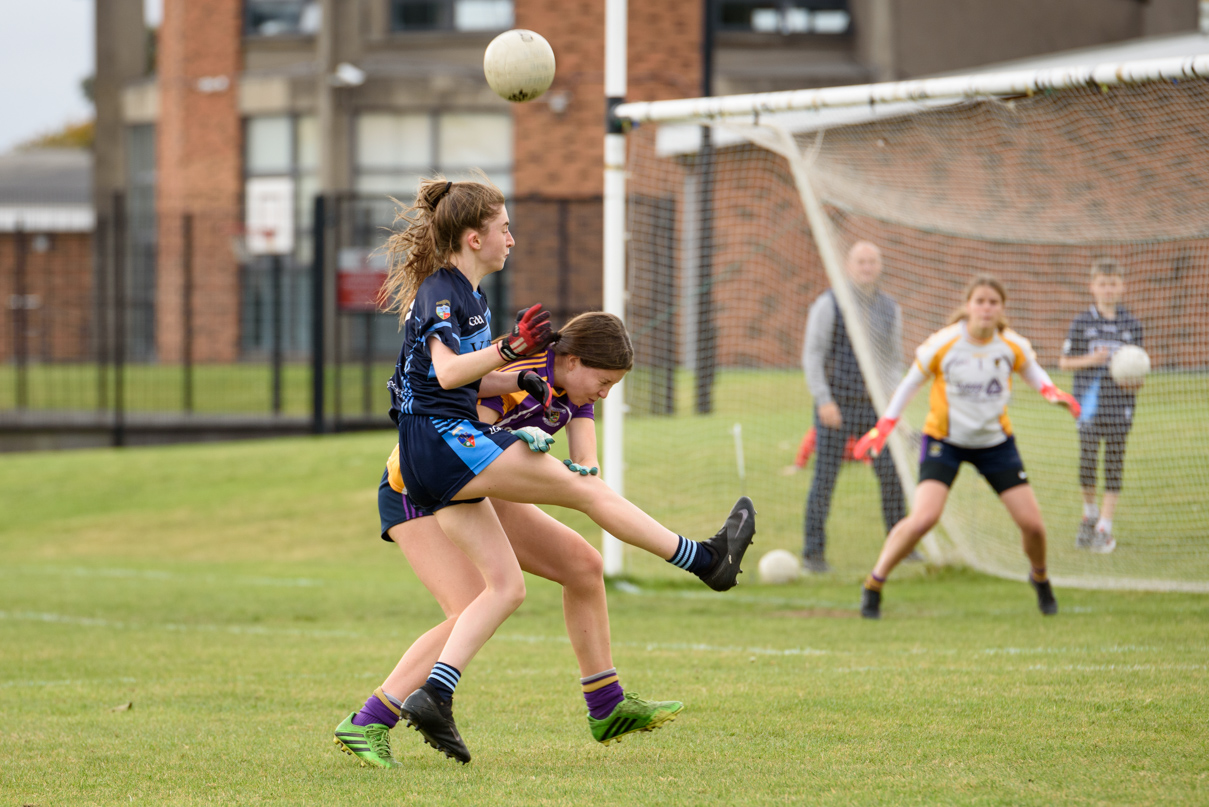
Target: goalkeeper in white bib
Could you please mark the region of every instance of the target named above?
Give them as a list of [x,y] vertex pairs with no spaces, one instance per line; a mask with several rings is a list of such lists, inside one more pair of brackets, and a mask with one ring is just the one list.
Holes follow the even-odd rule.
[[859,440],[853,452],[859,458],[868,453],[879,454],[907,404],[926,381],[932,380],[929,411],[923,430],[920,473],[911,514],[895,525],[887,538],[877,563],[862,588],[861,613],[864,618],[879,618],[882,588],[891,572],[939,520],[952,485],[963,462],[973,464],[998,495],[1021,532],[1023,548],[1031,566],[1029,580],[1036,593],[1039,608],[1044,615],[1056,615],[1058,608],[1046,570],[1046,533],[1042,516],[1016,447],[1007,411],[1013,371],[1052,403],[1066,406],[1077,419],[1080,405],[1072,396],[1058,389],[1038,362],[1028,340],[1008,328],[1004,311],[1007,295],[1003,285],[993,277],[979,276],[967,286],[964,305],[954,315],[950,325],[933,334],[917,349],[915,362],[898,387],[878,424]]

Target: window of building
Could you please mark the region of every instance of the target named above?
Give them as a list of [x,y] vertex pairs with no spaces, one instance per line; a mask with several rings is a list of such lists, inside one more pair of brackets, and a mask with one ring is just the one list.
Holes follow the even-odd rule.
[[[294,188],[294,252],[285,258],[283,266],[283,345],[288,354],[305,352],[309,344],[309,277],[312,241],[310,230],[313,214],[314,197],[318,190],[318,168],[319,158],[318,125],[315,116],[274,115],[247,118],[245,122],[244,155],[245,177],[278,177],[290,180]],[[262,256],[251,256],[241,266],[241,347],[245,356],[263,356],[272,347],[272,259]]]
[[[355,189],[363,199],[363,212],[357,232],[363,248],[377,248],[383,237],[383,228],[392,227],[397,208],[388,196],[408,203],[414,198],[420,179],[438,172],[451,180],[472,179],[471,169],[481,169],[507,197],[512,193],[513,124],[510,113],[487,112],[386,113],[362,113],[355,121]],[[506,272],[489,275],[482,287],[494,311],[508,311]],[[381,344],[391,344],[397,324],[391,317],[381,321]]]
[[504,31],[514,26],[514,0],[391,0],[391,29],[397,32],[410,32],[444,30],[467,31]]
[[721,0],[718,5],[718,24],[720,30],[769,34],[804,34],[834,35],[850,33],[851,21],[847,0]]
[[245,0],[244,30],[247,36],[265,37],[282,36],[309,36],[318,32],[321,18],[320,4],[314,0]]
[[479,168],[508,196],[512,188],[512,119],[509,113],[481,112],[445,112],[441,113],[367,113],[359,115],[356,121],[355,183],[358,193],[392,195],[404,200],[413,197],[420,177],[438,172],[452,179],[470,178],[470,169]]

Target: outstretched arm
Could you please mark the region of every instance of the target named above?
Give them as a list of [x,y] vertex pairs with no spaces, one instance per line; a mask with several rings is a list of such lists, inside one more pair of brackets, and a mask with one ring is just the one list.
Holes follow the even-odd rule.
[[568,441],[570,458],[563,461],[571,471],[586,475],[594,475],[598,474],[597,441],[594,419],[585,417],[573,417],[568,423],[565,429]]
[[1078,419],[1081,411],[1080,405],[1074,397],[1056,387],[1052,380],[1035,359],[1030,357],[1028,361],[1020,371],[1020,375],[1028,384],[1039,392],[1048,402],[1064,406],[1069,410],[1074,418]]
[[896,389],[885,411],[874,427],[857,441],[852,452],[856,459],[862,459],[867,453],[877,457],[884,447],[886,441],[893,430],[906,407],[927,379],[917,363],[913,363],[911,368]]

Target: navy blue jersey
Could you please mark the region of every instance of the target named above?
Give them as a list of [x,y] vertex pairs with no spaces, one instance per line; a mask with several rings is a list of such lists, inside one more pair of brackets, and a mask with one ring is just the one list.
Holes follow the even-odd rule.
[[[1063,346],[1063,355],[1067,357],[1083,356],[1105,346],[1113,353],[1124,345],[1143,346],[1143,325],[1125,309],[1118,306],[1116,319],[1106,319],[1094,304],[1074,318]],[[1074,371],[1072,395],[1078,399],[1083,410],[1080,421],[1089,421],[1098,414],[1130,417],[1136,400],[1136,391],[1121,388],[1113,381],[1107,364]]]
[[443,267],[422,282],[418,290],[404,327],[404,339],[394,374],[388,384],[391,397],[390,417],[397,423],[399,413],[478,420],[476,403],[480,381],[450,390],[442,389],[436,377],[428,345],[429,338],[435,336],[458,355],[481,349],[491,343],[490,314],[485,298],[459,270]]

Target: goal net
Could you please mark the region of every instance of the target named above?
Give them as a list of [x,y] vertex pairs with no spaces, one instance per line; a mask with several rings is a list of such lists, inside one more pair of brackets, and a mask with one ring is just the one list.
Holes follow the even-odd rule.
[[[1072,390],[1072,372],[1059,368],[1073,319],[1092,310],[1091,267],[1095,261],[1113,260],[1125,274],[1121,309],[1139,320],[1153,368],[1135,402],[1112,529],[1116,551],[1099,553],[1075,546],[1084,509],[1079,426],[1016,377],[1008,413],[1047,527],[1050,575],[1062,586],[1209,591],[1208,433],[1202,425],[1209,405],[1209,241],[1209,81],[1209,59],[1020,74],[1000,74],[850,88],[623,105],[618,115],[634,122],[627,155],[627,320],[635,341],[638,365],[627,380],[626,491],[638,504],[684,534],[709,535],[740,492],[752,496],[760,517],[755,557],[774,547],[803,552],[807,503],[825,447],[802,445],[816,414],[802,366],[808,311],[830,288],[833,319],[844,322],[870,398],[879,413],[923,339],[947,323],[971,277],[990,273],[1007,286],[1007,315],[1061,389]],[[891,440],[895,485],[857,461],[841,462],[826,523],[825,559],[840,573],[863,574],[877,559],[895,495],[908,504],[918,475],[920,433],[929,395],[919,392]],[[929,559],[1023,580],[1028,570],[1018,531],[986,482],[967,464],[954,484],[942,522],[922,545]],[[901,309],[901,338],[864,287],[851,282],[850,251],[861,242],[875,245],[882,261],[876,288]],[[1097,505],[1104,503],[1106,459],[1102,447],[1095,463]]]

